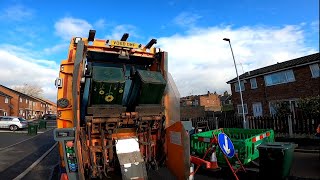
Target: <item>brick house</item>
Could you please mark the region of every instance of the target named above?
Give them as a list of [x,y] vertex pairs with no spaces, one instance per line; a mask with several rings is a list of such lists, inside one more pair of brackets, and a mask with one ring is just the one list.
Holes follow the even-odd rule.
[[[286,61],[265,67],[248,72],[245,73],[239,76],[241,84],[241,88],[243,96],[245,114],[249,116],[262,116],[276,113],[276,102],[286,102],[291,112],[295,112],[299,98],[311,97],[320,95],[319,61],[320,63],[319,53],[309,55]],[[242,109],[240,97],[240,89],[238,84],[237,77],[227,82],[231,86],[232,98],[235,110],[238,114],[242,114]]]
[[29,119],[32,114],[32,106],[33,98],[32,98],[27,95],[14,90],[2,85],[0,85],[0,91],[12,97],[11,99],[11,103],[12,107],[10,113],[11,116],[17,116]]
[[38,118],[42,117],[46,112],[47,107],[46,109],[46,107],[48,103],[44,100],[36,97],[30,96],[31,97],[35,100],[31,103],[33,103],[33,116],[37,117]]
[[57,112],[57,104],[49,100],[45,100],[46,104],[46,114],[56,114]]
[[[9,114],[12,116],[17,116],[22,117],[27,119],[36,118],[37,118],[46,113],[51,112],[56,112],[56,107],[55,103],[35,97],[31,96],[25,94],[9,88],[5,86],[1,85],[0,86],[0,91],[5,94],[6,94],[11,97],[10,101],[11,103],[11,110]],[[0,108],[1,110],[1,105]]]
[[11,101],[12,97],[0,91],[0,116],[10,116],[11,114],[11,107],[12,109]]
[[205,109],[205,111],[220,111],[221,109],[221,105],[220,101],[219,96],[216,92],[211,94],[209,90],[207,94],[199,95],[195,95],[184,97],[180,99],[180,105],[183,106],[203,106]]

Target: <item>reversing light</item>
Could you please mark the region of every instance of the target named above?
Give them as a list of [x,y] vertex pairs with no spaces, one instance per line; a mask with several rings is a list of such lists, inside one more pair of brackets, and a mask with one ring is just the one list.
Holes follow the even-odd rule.
[[61,88],[62,86],[62,78],[56,78],[55,83],[56,88]]
[[76,44],[83,39],[80,37],[76,37],[74,40],[75,45]]

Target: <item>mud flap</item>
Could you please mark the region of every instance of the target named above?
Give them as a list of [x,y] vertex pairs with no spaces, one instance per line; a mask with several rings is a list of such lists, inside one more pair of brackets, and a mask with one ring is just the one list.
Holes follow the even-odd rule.
[[181,122],[177,122],[172,125],[166,129],[166,138],[167,158],[166,163],[167,161],[167,166],[171,173],[179,180],[184,180],[189,179],[190,173],[190,142],[189,135]]
[[143,179],[147,180],[147,176],[146,167],[144,160],[141,155],[141,153],[139,147],[138,139],[134,138],[130,138],[128,139],[123,139],[117,140],[116,145],[116,151],[120,165],[121,169],[122,179],[124,180]]

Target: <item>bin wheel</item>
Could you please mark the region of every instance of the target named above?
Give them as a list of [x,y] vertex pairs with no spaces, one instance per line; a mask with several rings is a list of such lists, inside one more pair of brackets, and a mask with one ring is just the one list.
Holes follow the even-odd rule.
[[12,131],[14,131],[18,130],[18,126],[14,125],[10,125],[9,129]]

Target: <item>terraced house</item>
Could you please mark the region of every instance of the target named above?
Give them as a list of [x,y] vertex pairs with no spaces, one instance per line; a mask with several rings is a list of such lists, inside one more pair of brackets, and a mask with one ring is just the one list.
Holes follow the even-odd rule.
[[[241,84],[241,89],[243,96],[245,114],[251,116],[262,116],[276,113],[276,108],[275,106],[276,102],[286,102],[289,106],[291,112],[294,112],[297,107],[297,103],[300,98],[319,96],[320,92],[320,82],[319,61],[320,63],[319,53],[309,55],[286,61],[247,72],[239,76]],[[239,115],[242,114],[242,109],[238,82],[236,77],[226,83],[231,84],[232,98],[235,110]]]
[[12,97],[6,94],[1,91],[0,92],[0,116],[4,115],[5,116],[10,116],[12,105],[11,106],[11,101]]
[[[0,116],[2,115],[6,115],[22,117],[27,119],[36,118],[48,113],[55,113],[56,109],[56,104],[50,101],[41,99],[36,97],[30,96],[12,89],[2,85],[0,85]],[[2,98],[3,100],[6,103],[2,103]]]

